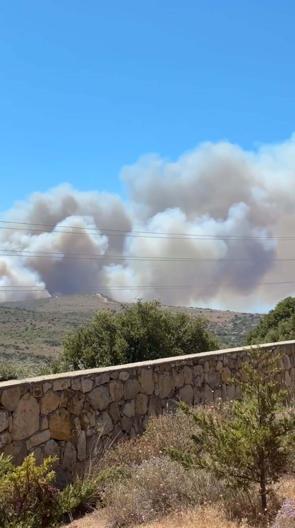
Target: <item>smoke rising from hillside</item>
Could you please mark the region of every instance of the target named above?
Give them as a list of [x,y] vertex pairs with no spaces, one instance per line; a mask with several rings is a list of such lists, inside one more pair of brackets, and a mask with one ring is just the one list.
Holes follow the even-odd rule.
[[[67,185],[43,193],[36,193],[25,202],[18,204],[2,217],[11,222],[24,222],[19,224],[0,224],[0,248],[7,254],[0,257],[0,287],[2,300],[43,297],[50,294],[101,292],[118,300],[127,301],[139,297],[150,299],[155,297],[168,304],[219,306],[237,309],[248,309],[270,305],[295,290],[295,285],[270,285],[269,282],[295,281],[294,262],[276,260],[295,258],[295,136],[283,144],[259,147],[256,151],[248,152],[228,142],[202,144],[173,163],[154,155],[144,157],[132,166],[125,167],[121,173],[130,197],[127,204],[115,195],[92,192],[80,192]],[[137,235],[141,232],[170,233],[171,237],[126,236],[126,231]],[[176,237],[176,233],[186,233],[200,238]],[[20,256],[10,256],[13,251],[26,252]],[[153,260],[131,260],[137,256]],[[293,236],[294,240],[287,240],[281,237]],[[13,293],[19,287],[27,290]],[[173,260],[161,261],[162,256]],[[189,259],[175,261],[174,257]],[[120,233],[107,230],[118,229]],[[280,237],[271,240],[267,237]]]

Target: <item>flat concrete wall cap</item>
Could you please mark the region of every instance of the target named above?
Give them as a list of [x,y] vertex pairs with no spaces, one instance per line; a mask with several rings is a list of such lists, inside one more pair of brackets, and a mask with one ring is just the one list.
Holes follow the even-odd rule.
[[61,379],[90,376],[105,373],[126,370],[132,370],[143,367],[148,368],[158,365],[171,364],[179,364],[187,362],[187,360],[192,360],[217,356],[215,357],[233,353],[246,352],[257,349],[280,348],[286,346],[295,345],[295,340],[288,340],[290,341],[285,341],[255,345],[211,351],[201,353],[163,358],[154,360],[128,364],[124,364],[94,369],[82,370],[36,377],[17,380],[11,380],[3,382],[0,382],[0,390],[9,387],[13,387],[19,385],[33,385],[39,383]]

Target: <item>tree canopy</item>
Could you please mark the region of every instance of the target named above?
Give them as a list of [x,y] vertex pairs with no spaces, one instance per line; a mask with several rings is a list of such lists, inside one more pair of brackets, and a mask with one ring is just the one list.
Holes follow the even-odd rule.
[[93,368],[118,364],[149,360],[165,357],[194,353],[218,349],[218,342],[207,330],[205,321],[199,318],[195,318],[185,313],[174,312],[162,308],[158,302],[145,302],[139,301],[135,304],[130,306],[124,306],[122,310],[116,313],[109,311],[101,311],[97,313],[93,321],[67,337],[64,344],[64,350],[61,357],[62,368],[69,370]]
[[255,329],[251,331],[248,337],[248,343],[251,344],[267,342],[272,342],[295,339],[295,297],[288,297],[277,304],[277,306],[266,315],[262,319]]

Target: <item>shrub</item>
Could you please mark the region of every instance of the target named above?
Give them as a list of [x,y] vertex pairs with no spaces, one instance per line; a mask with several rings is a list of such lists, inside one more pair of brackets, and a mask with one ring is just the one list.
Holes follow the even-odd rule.
[[52,468],[55,460],[49,456],[39,467],[36,464],[35,456],[31,453],[20,466],[16,467],[12,464],[9,457],[1,456],[0,463],[0,527],[7,528],[21,527],[26,528],[41,528],[54,525],[56,518],[56,510],[58,490],[53,485],[55,474]]
[[152,457],[158,457],[164,454],[169,448],[182,449],[191,452],[194,448],[194,444],[192,437],[194,430],[194,420],[191,416],[178,409],[175,414],[167,414],[156,417],[151,417],[147,425],[145,432],[140,436],[133,439],[124,440],[117,444],[111,449],[107,450],[94,466],[95,471],[105,468],[116,467],[128,467],[138,465]]
[[180,465],[168,457],[163,456],[152,458],[144,462],[139,466],[134,468],[129,479],[121,481],[114,486],[110,486],[105,492],[104,501],[110,512],[110,520],[113,526],[126,526],[130,524],[146,522],[173,511],[185,509],[190,505],[198,505],[205,502],[218,500],[222,494],[224,488],[219,484],[206,472],[193,470],[187,471]]
[[60,525],[62,520],[72,520],[75,515],[84,513],[96,505],[98,494],[98,481],[90,478],[77,480],[61,491],[54,486],[55,474],[53,467],[56,460],[51,457],[46,458],[42,464],[37,465],[34,454],[28,456],[18,468],[11,462],[11,458],[1,454],[0,459],[0,528],[47,528]]
[[156,302],[143,302],[139,301],[134,306],[125,306],[121,311],[116,313],[105,311],[98,312],[93,322],[81,328],[76,332],[66,338],[63,353],[60,358],[60,368],[70,370],[84,369],[140,361],[185,354],[201,352],[218,348],[217,342],[209,333],[206,328],[206,323],[202,320],[183,313],[175,313],[163,308]]
[[95,507],[98,499],[97,483],[95,479],[90,478],[78,479],[67,486],[59,493],[58,500],[58,504],[59,516],[67,518],[72,521],[75,516],[83,514]]

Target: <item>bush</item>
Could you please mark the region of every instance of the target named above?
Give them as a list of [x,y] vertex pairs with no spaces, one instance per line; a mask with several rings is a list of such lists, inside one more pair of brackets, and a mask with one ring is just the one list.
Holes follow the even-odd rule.
[[46,458],[42,464],[37,465],[34,454],[28,455],[20,466],[15,467],[10,458],[2,454],[0,458],[0,528],[47,528],[57,526],[64,520],[72,520],[75,515],[84,513],[97,504],[97,481],[89,478],[84,480],[79,479],[61,491],[54,485],[55,473],[53,466],[56,460],[51,457]]
[[94,321],[66,338],[63,353],[60,359],[59,369],[73,370],[92,368],[139,361],[150,360],[163,357],[201,352],[218,348],[217,341],[209,333],[206,328],[206,323],[202,320],[183,313],[175,313],[163,308],[156,302],[139,302],[132,306],[126,306],[119,312],[102,311],[97,313]]
[[138,465],[152,457],[158,457],[164,454],[169,449],[184,449],[189,452],[193,451],[194,447],[194,443],[192,437],[194,430],[194,422],[193,418],[185,413],[179,408],[175,414],[167,414],[156,417],[151,417],[142,436],[132,439],[124,440],[105,452],[102,458],[98,460],[94,471],[112,467],[130,467]]
[[69,519],[72,521],[75,516],[79,516],[93,509],[96,505],[98,498],[97,483],[95,479],[88,478],[86,479],[78,479],[64,488],[59,494],[58,499],[58,509],[60,518],[64,517]]
[[255,329],[251,332],[250,332],[247,340],[249,344],[254,344],[266,342],[275,342],[285,340],[290,340],[295,339],[295,297],[287,297],[287,298],[278,303],[276,307],[267,314],[262,319]]
[[187,471],[180,465],[168,457],[163,456],[152,458],[144,462],[139,466],[134,468],[129,479],[124,480],[107,489],[104,496],[105,505],[109,508],[110,520],[113,526],[126,526],[130,524],[147,522],[172,511],[182,510],[191,505],[198,505],[205,502],[219,500],[223,490],[222,485],[217,483],[208,473],[193,470]]
[[52,468],[55,460],[49,456],[40,466],[36,466],[36,461],[32,453],[24,461],[21,466],[16,467],[11,463],[11,459],[2,455],[0,459],[0,527],[7,528],[21,527],[26,528],[41,528],[54,525],[56,520],[56,508],[58,497],[58,490],[53,485],[55,474]]

